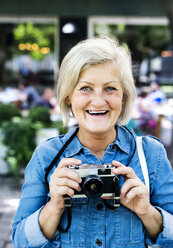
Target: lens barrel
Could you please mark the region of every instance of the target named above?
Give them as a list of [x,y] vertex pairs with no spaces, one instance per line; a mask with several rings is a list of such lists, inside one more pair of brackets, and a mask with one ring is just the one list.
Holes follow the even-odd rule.
[[83,191],[87,197],[95,199],[96,198],[100,197],[103,193],[103,188],[104,184],[102,180],[99,176],[95,175],[90,175],[86,177],[83,183]]

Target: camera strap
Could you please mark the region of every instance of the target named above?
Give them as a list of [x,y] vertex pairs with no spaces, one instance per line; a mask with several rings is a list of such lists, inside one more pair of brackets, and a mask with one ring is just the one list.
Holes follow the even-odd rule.
[[49,193],[49,184],[47,179],[48,177],[49,172],[50,172],[61,156],[64,151],[74,138],[76,136],[79,129],[78,127],[73,134],[71,136],[62,147],[56,155],[53,160],[48,167],[46,172],[45,175],[45,181],[47,190]]
[[[79,129],[78,127],[75,131],[62,147],[56,155],[53,160],[50,164],[45,174],[45,182],[47,190],[48,193],[49,191],[49,187],[48,178],[47,180],[48,176],[48,175],[51,170],[57,162],[61,156],[64,151],[74,138],[76,136]],[[65,199],[65,204],[67,212],[68,223],[66,228],[64,229],[60,227],[60,225],[58,226],[58,230],[62,233],[64,233],[68,231],[71,225],[72,216],[71,211],[71,204],[69,198],[71,197],[64,197]]]

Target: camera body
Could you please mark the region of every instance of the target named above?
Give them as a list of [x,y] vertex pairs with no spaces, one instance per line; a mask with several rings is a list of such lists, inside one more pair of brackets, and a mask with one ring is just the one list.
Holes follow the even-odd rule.
[[80,166],[69,166],[69,168],[77,172],[83,181],[80,184],[81,190],[80,192],[75,190],[75,192],[73,198],[84,198],[86,197],[94,199],[100,197],[100,196],[105,197],[111,197],[111,199],[113,199],[117,201],[117,206],[119,203],[120,198],[119,185],[119,180],[118,176],[115,176],[112,171],[115,167],[111,164],[95,165],[97,164],[92,165],[86,164],[84,164]]

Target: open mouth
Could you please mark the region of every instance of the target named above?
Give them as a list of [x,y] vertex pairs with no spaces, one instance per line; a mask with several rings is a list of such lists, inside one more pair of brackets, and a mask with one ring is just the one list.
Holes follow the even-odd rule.
[[101,111],[97,111],[87,110],[86,112],[91,115],[94,116],[102,116],[107,114],[109,112],[105,110]]

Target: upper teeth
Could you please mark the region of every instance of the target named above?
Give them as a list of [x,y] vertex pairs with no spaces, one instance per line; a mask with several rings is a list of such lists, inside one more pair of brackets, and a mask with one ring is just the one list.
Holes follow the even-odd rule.
[[87,111],[91,114],[102,114],[107,112],[103,110],[104,111]]

